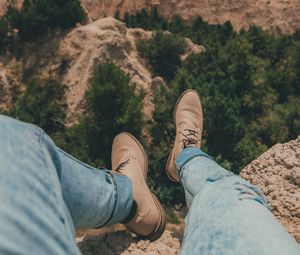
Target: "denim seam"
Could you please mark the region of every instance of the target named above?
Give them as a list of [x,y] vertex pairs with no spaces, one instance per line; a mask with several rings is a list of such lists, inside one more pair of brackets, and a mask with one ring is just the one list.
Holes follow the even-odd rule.
[[115,211],[117,207],[117,205],[118,197],[117,199],[118,194],[118,190],[116,181],[113,175],[114,174],[108,173],[107,173],[112,179],[113,180],[114,190],[114,202],[112,211],[109,217],[104,223],[97,227],[95,228],[100,228],[106,225],[110,222],[114,215]]

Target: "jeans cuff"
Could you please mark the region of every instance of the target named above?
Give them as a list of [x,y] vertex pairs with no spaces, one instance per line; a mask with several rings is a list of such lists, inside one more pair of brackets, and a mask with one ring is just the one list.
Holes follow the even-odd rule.
[[132,206],[133,200],[132,185],[131,181],[128,177],[124,175],[120,175],[111,171],[108,171],[113,181],[114,187],[114,206],[111,215],[107,221],[103,226],[111,225],[122,222],[127,217],[130,212]]
[[205,153],[199,148],[193,147],[188,147],[190,148],[186,148],[182,151],[180,153],[177,157],[175,161],[178,171],[179,173],[181,169],[187,162],[188,162],[195,157],[202,156],[206,157],[210,159],[213,159]]

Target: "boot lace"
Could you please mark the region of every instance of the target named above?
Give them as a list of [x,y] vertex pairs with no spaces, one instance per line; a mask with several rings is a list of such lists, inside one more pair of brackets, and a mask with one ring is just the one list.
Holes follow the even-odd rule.
[[197,139],[198,136],[199,138],[199,132],[198,132],[194,130],[188,129],[184,129],[185,133],[181,132],[178,132],[184,136],[184,137],[180,142],[184,143],[183,144],[183,148],[185,148],[195,146],[199,147],[199,145],[200,139]]
[[129,164],[130,159],[127,159],[127,160],[119,164],[115,170],[113,171],[119,172],[127,165]]

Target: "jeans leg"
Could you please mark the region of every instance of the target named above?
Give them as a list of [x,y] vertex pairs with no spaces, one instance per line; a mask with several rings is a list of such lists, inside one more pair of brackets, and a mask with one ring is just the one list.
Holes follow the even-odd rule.
[[14,119],[0,115],[0,240],[0,254],[80,254],[74,239],[74,227],[98,227],[104,224],[111,224],[125,219],[129,212],[132,202],[131,182],[127,177],[114,175],[107,171],[96,170],[76,160],[56,147],[50,138],[39,128],[33,125],[18,121]]
[[286,254],[293,255],[300,254],[300,247],[296,242],[285,230],[268,209],[266,202],[262,194],[258,188],[250,183],[226,170],[213,161],[210,157],[199,149],[195,148],[187,148],[181,152],[176,161],[177,166],[180,171],[180,178],[185,191],[187,204],[190,210],[185,220],[186,224],[185,232],[180,254],[184,255],[201,254],[219,255],[240,254],[246,255],[250,254],[271,255],[277,255]]
[[132,187],[131,181],[127,176],[121,175],[108,170],[101,170],[93,168],[79,161],[60,149],[57,149],[59,161],[61,162],[60,173],[60,178],[62,189],[64,199],[72,217],[76,229],[87,228],[95,228],[122,222],[128,215],[133,202]]
[[55,165],[47,148],[44,133],[43,131],[35,126],[18,121],[11,118],[0,115],[0,227],[0,254],[79,254],[80,252],[76,245],[74,238],[74,229],[72,220],[63,199],[59,181]]

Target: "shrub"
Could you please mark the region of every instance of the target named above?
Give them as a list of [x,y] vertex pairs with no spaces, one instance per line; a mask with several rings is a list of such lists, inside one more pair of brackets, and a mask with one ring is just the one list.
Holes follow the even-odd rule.
[[147,40],[143,41],[139,41],[137,45],[140,52],[142,56],[146,58],[149,62],[155,74],[160,75],[169,80],[173,78],[176,71],[181,65],[181,61],[180,56],[184,51],[186,46],[185,40],[180,36],[169,34],[161,31],[157,31],[154,35],[152,39]]
[[81,22],[84,17],[84,13],[79,0],[68,0],[64,1],[60,0],[54,0],[50,1],[46,0],[25,0],[22,9],[19,11],[10,7],[7,15],[11,24],[13,28],[19,29],[19,37],[25,41],[32,40],[45,33],[50,28],[55,28],[59,27],[64,28],[73,27],[77,22]]
[[110,164],[110,152],[113,139],[119,132],[127,131],[140,138],[143,125],[143,115],[142,113],[144,92],[136,92],[135,84],[130,84],[130,78],[118,67],[110,62],[106,64],[102,64],[96,67],[94,74],[90,81],[90,87],[86,93],[85,97],[86,101],[86,109],[81,119],[79,124],[71,128],[67,131],[66,138],[62,145],[65,149],[82,160],[96,166],[106,164],[109,168]]
[[47,133],[51,135],[57,132],[60,132],[64,130],[64,122],[66,114],[65,87],[56,81],[51,79],[42,81],[40,80],[33,80],[29,82],[26,86],[24,93],[19,96],[14,104],[11,114],[21,120],[28,122],[33,123],[39,126],[44,129]]
[[7,20],[4,18],[0,18],[0,53],[1,51],[9,42],[9,26]]
[[[150,12],[145,10],[143,10],[139,11],[132,15],[128,13],[125,13],[123,20],[125,22],[127,27],[140,27],[147,30],[155,30],[164,29],[164,31],[167,27],[167,23],[159,14],[157,8],[153,8]],[[120,19],[120,15],[118,12],[114,16],[118,19]]]

